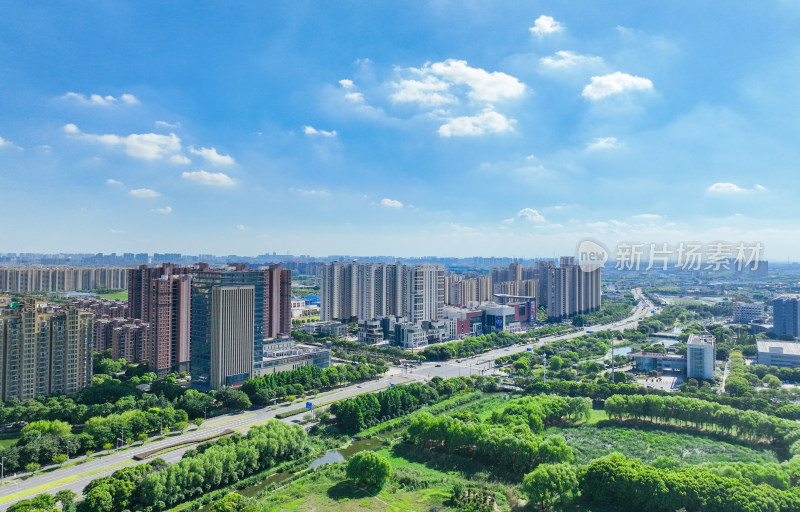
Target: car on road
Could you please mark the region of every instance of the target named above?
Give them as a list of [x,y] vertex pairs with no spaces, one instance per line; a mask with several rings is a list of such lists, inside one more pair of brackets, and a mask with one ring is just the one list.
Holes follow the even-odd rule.
[[439,364],[436,364],[435,367],[440,367],[443,365]]

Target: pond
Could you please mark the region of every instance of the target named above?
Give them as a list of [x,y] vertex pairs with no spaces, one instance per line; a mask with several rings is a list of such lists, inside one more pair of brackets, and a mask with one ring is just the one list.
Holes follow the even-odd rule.
[[378,438],[369,438],[355,441],[354,441],[344,449],[328,451],[325,454],[311,462],[309,467],[312,469],[327,464],[344,462],[357,453],[366,450],[371,450],[381,445],[384,442]]
[[629,354],[632,350],[633,349],[629,346],[624,346],[620,347],[615,347],[613,350],[613,355],[625,355]]

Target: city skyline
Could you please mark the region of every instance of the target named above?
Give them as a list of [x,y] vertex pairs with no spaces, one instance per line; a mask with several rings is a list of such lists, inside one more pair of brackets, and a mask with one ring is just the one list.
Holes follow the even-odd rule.
[[3,4],[0,20],[0,199],[19,221],[5,224],[5,250],[17,252],[123,252],[361,254],[546,257],[574,253],[579,240],[592,237],[611,247],[621,240],[762,242],[764,260],[792,260],[799,219],[791,204],[799,189],[797,140],[798,8],[795,4],[700,6],[686,2],[578,5],[510,2],[499,4],[435,2],[406,5],[243,5],[237,9],[204,3],[193,9],[151,3],[134,6],[101,3],[41,7],[20,3]]

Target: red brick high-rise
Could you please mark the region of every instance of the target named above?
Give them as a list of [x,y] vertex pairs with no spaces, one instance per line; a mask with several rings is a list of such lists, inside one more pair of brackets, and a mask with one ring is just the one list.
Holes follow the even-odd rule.
[[292,271],[288,269],[281,269],[280,264],[273,264],[264,270],[266,283],[265,290],[265,338],[274,338],[281,334],[291,334],[291,321]]
[[147,362],[151,370],[159,374],[163,374],[173,371],[187,371],[189,364],[189,325],[191,272],[196,270],[190,267],[176,267],[167,263],[151,268],[143,265],[136,269],[129,270],[129,315],[150,325],[150,332],[141,353],[141,360]]

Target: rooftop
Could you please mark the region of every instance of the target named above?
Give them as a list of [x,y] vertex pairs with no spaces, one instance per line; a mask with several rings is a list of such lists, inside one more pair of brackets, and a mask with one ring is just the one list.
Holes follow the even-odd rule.
[[712,345],[715,343],[715,339],[713,335],[703,334],[704,335],[696,334],[691,334],[687,341],[687,345]]
[[800,356],[800,343],[789,341],[759,340],[757,343],[758,352],[773,353],[796,356]]
[[677,355],[673,353],[666,353],[664,354],[656,352],[651,352],[638,351],[634,352],[630,352],[628,355],[635,358],[638,357],[651,358],[664,359],[685,360],[687,356],[683,355]]

